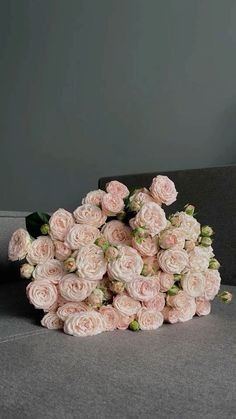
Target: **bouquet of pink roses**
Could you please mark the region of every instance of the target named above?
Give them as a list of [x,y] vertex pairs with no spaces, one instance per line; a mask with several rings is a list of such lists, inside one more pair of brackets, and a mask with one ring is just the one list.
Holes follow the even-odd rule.
[[41,321],[42,325],[50,329],[63,328],[65,333],[76,336],[92,336],[104,331],[121,330],[153,330],[158,328],[165,322],[172,323],[189,321],[195,315],[200,316],[210,314],[211,302],[217,295],[222,301],[229,302],[233,296],[227,291],[219,292],[221,279],[218,271],[220,264],[214,256],[212,245],[213,229],[207,225],[201,226],[194,215],[194,206],[186,205],[183,211],[175,213],[167,219],[162,205],[170,205],[176,200],[177,192],[174,184],[168,177],[159,175],[154,178],[149,189],[143,188],[131,191],[123,184],[115,180],[106,184],[106,191],[98,190],[89,192],[80,205],[72,214],[64,209],[59,209],[51,215],[37,212],[26,217],[26,230],[21,228],[14,232],[9,243],[9,259],[13,261],[19,260],[23,261],[20,268],[21,276],[30,280],[26,290],[29,301],[37,309],[41,309],[46,313]]

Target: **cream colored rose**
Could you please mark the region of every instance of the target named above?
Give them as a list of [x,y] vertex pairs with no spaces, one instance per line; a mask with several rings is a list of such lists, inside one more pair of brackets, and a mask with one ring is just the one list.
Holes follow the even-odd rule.
[[184,291],[189,295],[194,298],[202,296],[204,291],[206,282],[205,277],[201,272],[196,272],[190,271],[181,277],[181,285]]
[[118,294],[123,294],[125,289],[125,283],[121,281],[119,281],[113,280],[115,281],[110,281],[110,289],[113,293]]
[[188,255],[186,251],[181,249],[177,249],[173,249],[163,250],[158,253],[158,261],[161,268],[164,272],[171,274],[177,274],[182,272],[186,267],[188,263]]
[[184,212],[177,212],[174,217],[174,222],[175,226],[177,224],[183,232],[186,240],[192,240],[195,242],[200,234],[200,225],[196,219],[192,216],[187,214]]
[[178,310],[180,310],[184,308],[189,304],[192,299],[185,291],[180,290],[177,294],[173,296],[167,295],[167,300],[166,298],[167,304],[167,305]]
[[172,228],[164,230],[160,233],[159,238],[159,244],[162,249],[177,248],[183,249],[185,245],[185,237],[184,233],[181,229],[177,228]]
[[150,191],[152,196],[155,200],[156,202],[161,204],[162,203],[166,205],[170,205],[174,202],[176,201],[177,193],[174,182],[170,180],[167,176],[157,175],[152,181],[152,183],[150,187]]
[[44,316],[41,321],[42,326],[43,326],[47,328],[52,330],[61,329],[63,328],[63,321],[58,317],[59,316],[55,313],[50,312],[45,315]]
[[142,275],[147,276],[152,276],[157,274],[159,270],[159,263],[158,263],[156,255],[155,256],[147,257],[142,257],[144,265],[143,266]]
[[99,190],[90,191],[82,201],[82,204],[89,204],[98,206],[102,205],[101,204],[102,197],[107,193],[105,191],[98,189]]
[[45,279],[49,280],[55,284],[59,284],[58,283],[61,279],[65,273],[63,267],[62,263],[60,261],[53,259],[51,259],[42,264],[38,264],[35,269],[33,273],[33,278],[36,280],[40,280]]
[[196,310],[196,306],[195,299],[191,297],[187,304],[183,308],[178,310],[178,320],[181,322],[185,322],[191,320],[195,314]]
[[105,300],[103,290],[99,288],[95,288],[92,292],[88,297],[86,301],[89,305],[95,308],[96,307],[101,306],[104,300]]
[[155,310],[142,307],[139,311],[137,315],[137,317],[139,324],[141,330],[154,330],[160,327],[163,323],[163,315],[159,312]]
[[167,222],[166,218],[165,213],[161,207],[156,203],[152,202],[151,202],[144,204],[140,210],[137,214],[135,218],[135,226],[142,227],[146,230],[147,234],[150,234],[152,237],[156,235],[166,228]]
[[94,226],[98,228],[102,226],[105,222],[107,217],[106,216],[101,210],[100,208],[94,205],[90,204],[85,204],[80,206],[75,210],[73,214],[77,223],[82,224],[88,224]]
[[157,237],[154,237],[148,236],[138,240],[134,237],[132,241],[132,246],[143,256],[154,256],[157,254],[159,247],[158,249]]
[[66,318],[72,314],[77,313],[88,311],[90,309],[85,302],[68,302],[64,304],[57,309],[57,314],[59,318],[63,321],[65,321]]
[[49,259],[53,259],[54,255],[54,246],[52,240],[48,237],[44,236],[40,236],[35,240],[33,241],[28,251],[27,257],[27,261],[31,264],[34,265],[38,264],[42,264],[49,260]]
[[46,279],[42,280],[41,280],[30,282],[28,285],[26,289],[27,296],[31,304],[33,304],[36,309],[42,309],[49,312],[53,305],[57,302],[58,294],[56,286],[50,281]]
[[147,189],[145,188],[141,188],[143,189],[137,189],[132,195],[129,199],[129,207],[132,211],[137,212],[139,211],[144,204],[150,202],[154,202],[154,200]]
[[175,280],[174,279],[174,275],[172,274],[167,273],[160,271],[159,271],[157,275],[158,275],[159,280],[160,284],[160,291],[165,292],[169,290],[174,284]]
[[34,266],[31,265],[27,263],[26,263],[22,265],[21,264],[20,270],[20,274],[22,278],[30,279],[32,275],[34,270]]
[[114,180],[115,181],[110,181],[110,182],[106,184],[106,191],[111,194],[120,196],[123,200],[125,198],[129,195],[129,191],[127,187],[122,183],[118,181]]
[[207,270],[209,265],[209,261],[210,259],[208,254],[204,249],[202,246],[195,246],[195,248],[191,251],[188,253],[189,257],[189,269],[196,272],[200,271],[203,272]]
[[143,262],[141,257],[137,251],[131,247],[127,246],[118,246],[119,254],[116,260],[109,260],[108,265],[108,274],[110,278],[114,280],[128,282],[132,280],[133,278],[141,273],[143,266]]
[[131,316],[137,314],[137,313],[141,307],[141,305],[139,301],[137,301],[125,294],[121,295],[117,295],[113,300],[113,305],[122,315]]
[[88,245],[90,246],[85,246],[80,249],[76,261],[77,269],[77,273],[79,277],[88,279],[89,280],[100,280],[106,272],[107,266],[107,262],[104,256],[103,250],[99,247],[95,245]]
[[152,299],[145,301],[143,301],[143,304],[146,308],[156,310],[161,312],[164,308],[165,304],[165,294],[161,292],[158,292]]
[[124,208],[124,202],[122,198],[118,195],[110,194],[112,193],[108,193],[102,197],[102,201],[101,205],[102,205],[102,212],[108,216],[114,216],[121,212]]
[[64,332],[70,335],[81,337],[91,336],[96,335],[106,330],[106,326],[105,321],[103,317],[100,313],[91,310],[86,312],[76,313],[72,314],[66,318],[64,325]]
[[177,323],[179,320],[178,315],[178,311],[177,309],[166,306],[165,306],[162,311],[163,317],[164,317],[164,321],[168,323],[173,324]]
[[9,260],[13,261],[20,260],[24,259],[26,256],[31,244],[31,241],[29,233],[24,229],[20,228],[15,231],[11,237],[8,248],[8,254]]
[[210,269],[208,269],[205,274],[206,282],[204,293],[204,297],[208,300],[213,300],[219,291],[220,288],[221,278],[219,273],[218,270]]
[[207,300],[203,297],[199,297],[197,298],[196,299],[196,314],[199,316],[206,315],[210,314],[211,309],[211,305],[210,301]]
[[119,314],[117,310],[111,305],[109,304],[110,305],[100,307],[99,312],[104,318],[106,331],[111,331],[115,330],[118,326],[119,322]]
[[53,240],[58,240],[63,241],[65,238],[68,232],[72,227],[74,224],[74,220],[72,214],[64,209],[58,209],[50,218],[49,222],[50,232],[50,236],[51,236]]
[[102,229],[102,232],[107,242],[114,246],[119,245],[131,245],[132,236],[132,232],[130,228],[124,223],[118,220],[112,220],[105,224]]
[[86,224],[77,224],[72,227],[72,228],[68,233],[65,240],[72,250],[77,250],[84,246],[88,245],[93,244],[100,235],[100,232],[98,228],[94,226]]
[[140,301],[147,301],[155,297],[158,293],[160,288],[159,279],[156,277],[145,277],[140,275],[140,276],[135,277],[135,279],[128,283],[127,286],[127,290],[130,296],[134,299]]
[[94,281],[90,281],[83,279],[79,278],[76,274],[73,273],[65,275],[60,281],[59,284],[59,290],[62,297],[69,301],[75,302],[79,302],[85,300],[91,293],[96,287],[97,283]]
[[63,262],[64,269],[65,271],[70,273],[75,272],[77,268],[76,263],[76,262],[75,258],[71,257],[68,258],[68,259]]
[[56,240],[54,241],[55,255],[56,259],[63,261],[67,259],[71,254],[72,253],[71,249],[65,242],[61,242],[61,241]]

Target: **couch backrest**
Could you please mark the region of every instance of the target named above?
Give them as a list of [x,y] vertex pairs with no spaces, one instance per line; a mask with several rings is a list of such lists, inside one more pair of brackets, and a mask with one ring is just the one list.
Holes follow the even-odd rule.
[[213,244],[216,256],[222,264],[221,272],[222,278],[222,283],[236,285],[236,166],[229,166],[227,167],[222,167],[164,172],[158,171],[151,173],[117,176],[111,176],[99,179],[99,188],[104,189],[106,183],[112,179],[116,179],[122,182],[130,188],[143,186],[147,187],[150,185],[152,178],[158,174],[163,174],[169,176],[174,182],[179,193],[176,202],[169,207],[165,207],[165,211],[169,214],[182,209],[186,203],[190,203],[196,206],[197,218],[203,224],[210,224],[215,230],[214,244]]

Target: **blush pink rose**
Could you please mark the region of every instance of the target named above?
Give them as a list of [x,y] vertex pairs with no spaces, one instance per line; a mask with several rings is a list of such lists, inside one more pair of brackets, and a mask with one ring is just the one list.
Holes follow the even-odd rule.
[[47,328],[52,330],[61,329],[63,328],[63,322],[58,316],[56,313],[48,312],[50,313],[45,314],[41,321],[41,325]]
[[193,216],[189,215],[184,212],[178,212],[173,216],[171,221],[173,225],[180,227],[180,228],[183,232],[186,240],[190,240],[195,242],[200,234],[200,231],[201,227],[199,223]]
[[180,310],[184,308],[190,303],[192,299],[185,291],[181,290],[175,295],[173,296],[168,295],[167,298],[167,305],[178,310]]
[[101,306],[104,300],[105,300],[103,290],[99,288],[95,288],[89,296],[86,301],[89,305],[95,308],[96,307]]
[[189,295],[194,298],[199,297],[203,295],[206,283],[205,276],[200,272],[194,272],[190,271],[188,272],[182,276],[181,281],[181,285],[184,291]]
[[178,315],[178,311],[177,309],[166,306],[165,306],[162,311],[163,317],[164,317],[164,321],[168,323],[173,324],[177,323],[179,320]]
[[142,307],[139,311],[137,315],[137,317],[139,324],[141,330],[155,330],[160,327],[163,323],[163,315],[159,312],[155,310]]
[[73,273],[65,275],[60,281],[59,284],[59,290],[62,297],[69,301],[74,302],[79,302],[85,300],[91,293],[95,288],[97,284],[95,281],[91,281],[84,279],[79,278],[76,274]]
[[166,218],[165,213],[163,210],[157,203],[153,202],[149,202],[149,203],[144,204],[140,210],[137,214],[135,218],[135,226],[138,227],[142,227],[145,229],[146,233],[152,236],[152,237],[156,235],[166,228],[167,222]]
[[72,314],[65,319],[64,328],[64,332],[67,334],[80,337],[83,337],[96,335],[106,330],[106,326],[105,321],[102,315],[98,312],[94,310],[89,311],[77,313]]
[[196,272],[203,272],[207,270],[209,265],[209,262],[210,258],[208,254],[204,249],[202,246],[195,246],[195,248],[191,251],[188,253],[189,257],[189,269]]
[[84,312],[89,310],[89,307],[83,302],[69,302],[65,303],[57,309],[57,314],[59,318],[63,321],[70,315],[76,313]]
[[135,300],[127,295],[125,294],[121,295],[117,295],[113,300],[113,306],[122,314],[127,316],[131,316],[137,314],[141,306],[140,302]]
[[147,276],[152,276],[157,274],[159,270],[159,263],[158,263],[156,255],[155,256],[147,257],[142,257],[144,265],[143,266],[142,275]]
[[98,228],[94,226],[86,224],[77,224],[72,227],[68,233],[66,237],[66,242],[72,250],[77,250],[84,246],[91,244],[93,244],[100,235],[100,232]]
[[150,187],[150,191],[152,196],[155,200],[158,203],[167,205],[171,205],[172,203],[176,201],[177,193],[175,186],[175,185],[167,176],[157,175],[152,181],[152,183]]
[[145,301],[143,301],[143,304],[146,308],[156,310],[161,312],[164,309],[165,305],[165,294],[161,292],[158,292],[152,299]]
[[57,289],[55,285],[50,281],[46,279],[45,280],[41,280],[35,281],[29,283],[26,289],[27,296],[31,304],[33,304],[36,309],[42,309],[46,311],[50,311],[50,310],[56,302],[57,304],[58,294]]
[[107,242],[114,246],[119,245],[131,245],[132,236],[132,232],[130,228],[124,223],[118,220],[112,220],[105,224],[102,229],[102,232]]
[[73,212],[75,219],[78,224],[88,224],[94,226],[98,228],[102,226],[105,222],[107,217],[106,216],[101,210],[100,208],[95,205],[89,204],[85,204],[80,206]]
[[139,275],[141,276],[135,276],[134,280],[130,281],[127,285],[127,290],[130,296],[134,299],[140,301],[147,301],[153,298],[158,294],[160,287],[159,281],[157,277],[151,276],[153,277],[147,277]]
[[24,259],[30,247],[31,243],[30,235],[29,234],[25,229],[21,228],[18,228],[13,234],[10,240],[8,248],[8,254],[9,260],[13,261],[20,260]]
[[150,202],[154,202],[154,200],[147,189],[145,188],[141,188],[143,189],[137,189],[132,195],[129,199],[129,208],[132,210],[130,211],[138,212],[144,204]]
[[207,300],[203,297],[199,297],[197,298],[196,299],[196,314],[199,316],[206,315],[210,314],[211,309],[211,305],[210,301]]
[[145,237],[140,240],[135,239],[135,236],[132,241],[132,246],[143,256],[154,256],[157,254],[158,250],[158,248],[157,237],[154,237],[149,236]]
[[111,305],[109,304],[110,305],[100,307],[99,312],[104,318],[106,331],[111,331],[115,330],[118,326],[119,322],[119,314],[117,310]]
[[72,253],[71,248],[64,242],[60,242],[62,241],[55,240],[54,243],[55,256],[59,261],[63,261],[67,259],[71,254]]
[[204,293],[204,297],[208,300],[213,300],[219,291],[220,287],[221,279],[219,272],[217,270],[209,269],[208,269],[205,274],[206,282]]
[[111,194],[120,196],[123,200],[125,198],[129,195],[129,191],[127,187],[122,183],[118,181],[114,180],[115,181],[110,181],[110,182],[106,184],[106,191]]
[[107,262],[104,256],[103,250],[99,247],[93,244],[91,245],[85,246],[80,249],[77,256],[76,261],[77,269],[77,273],[80,278],[85,278],[89,280],[99,280],[103,278],[103,276],[106,272],[107,266]]
[[114,260],[109,260],[108,265],[108,273],[109,277],[113,280],[128,282],[132,280],[134,276],[141,274],[143,266],[143,262],[141,257],[137,251],[131,247],[127,246],[118,246],[119,253],[118,257]]
[[42,264],[49,260],[49,259],[53,259],[54,255],[54,246],[52,240],[48,237],[44,236],[40,236],[35,240],[33,241],[28,251],[27,257],[27,261],[31,264],[34,265],[38,264]]
[[128,329],[130,323],[135,319],[135,315],[130,316],[126,315],[123,314],[117,311],[119,314],[119,318],[117,326],[117,329],[121,330],[125,330]]
[[50,236],[51,236],[53,240],[58,240],[63,241],[65,238],[68,232],[72,227],[74,224],[74,220],[72,214],[64,209],[58,209],[50,218],[49,222],[50,232]]
[[117,248],[113,246],[109,246],[105,253],[106,258],[109,260],[113,260],[117,258],[119,254],[119,252]]
[[118,195],[116,195],[109,193],[105,193],[107,194],[103,196],[101,205],[102,205],[102,212],[108,216],[114,216],[121,212],[124,208],[124,202],[122,198]]
[[174,248],[178,248],[183,249],[185,245],[185,236],[182,230],[177,228],[173,228],[162,231],[159,236],[159,244],[161,248],[165,249]]
[[82,204],[90,204],[98,206],[102,205],[101,204],[102,197],[106,194],[106,192],[102,190],[98,189],[99,190],[95,190],[88,193],[84,199],[83,197]]
[[160,286],[160,291],[165,292],[169,290],[174,284],[175,280],[174,281],[174,276],[173,274],[169,274],[161,271],[159,271],[157,275],[158,275]]
[[163,250],[158,253],[158,261],[161,268],[164,272],[171,274],[178,274],[182,272],[186,267],[188,263],[188,255],[186,251],[182,249],[178,249],[172,248],[173,249]]
[[195,299],[190,297],[188,304],[181,309],[178,310],[178,318],[180,322],[184,322],[188,321],[192,319],[196,312],[196,306]]
[[60,261],[53,259],[47,261],[43,264],[38,264],[35,269],[33,273],[33,278],[36,280],[40,280],[45,279],[49,280],[55,284],[59,284],[58,283],[61,279],[65,273],[63,267],[62,263]]

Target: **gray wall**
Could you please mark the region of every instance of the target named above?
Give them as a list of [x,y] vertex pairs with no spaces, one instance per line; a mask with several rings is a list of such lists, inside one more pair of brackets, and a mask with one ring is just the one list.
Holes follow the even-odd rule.
[[0,184],[1,192],[0,209],[9,210],[53,209],[61,206],[72,208],[79,204],[81,196],[88,190],[96,188],[98,178],[102,176],[135,172],[205,167],[236,163],[236,0],[27,0],[0,0],[0,139],[1,143]]

